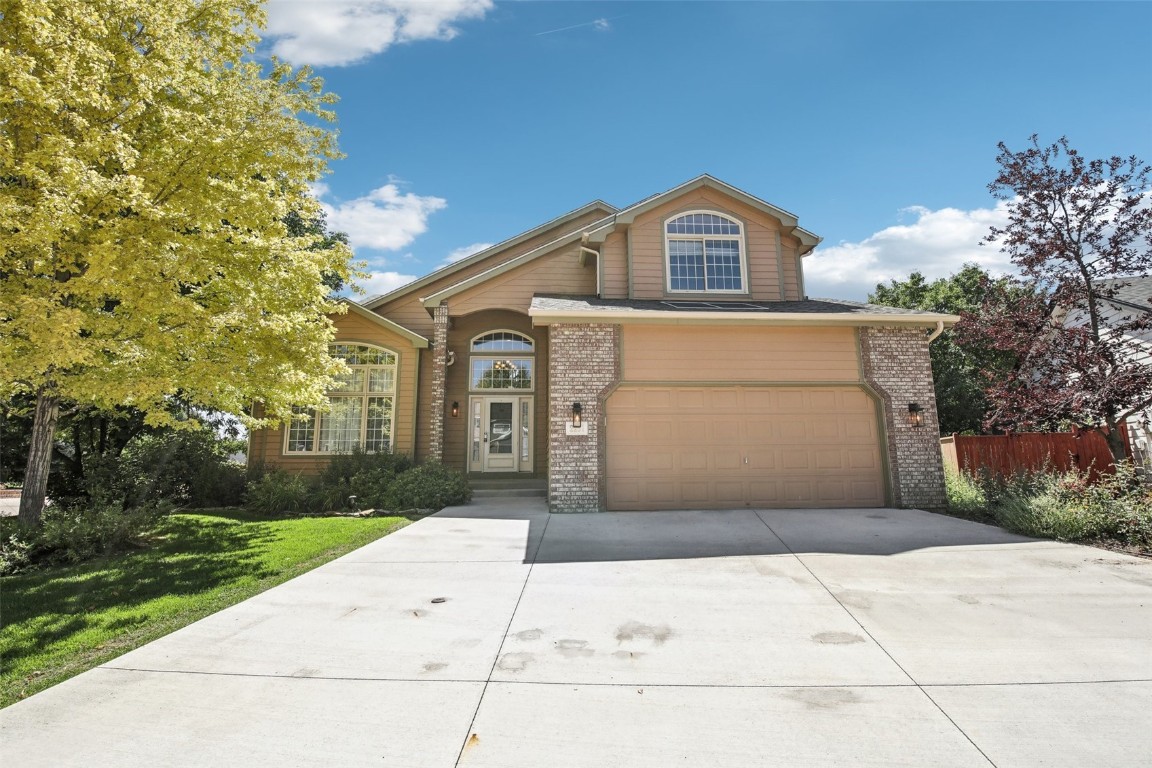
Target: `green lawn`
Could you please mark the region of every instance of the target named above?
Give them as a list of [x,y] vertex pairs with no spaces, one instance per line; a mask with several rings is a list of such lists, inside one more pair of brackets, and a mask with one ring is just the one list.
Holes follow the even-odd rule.
[[287,580],[408,524],[404,517],[261,519],[239,510],[203,510],[196,514],[175,514],[162,521],[149,545],[133,552],[73,566],[62,566],[0,579],[0,707],[8,705],[154,639]]

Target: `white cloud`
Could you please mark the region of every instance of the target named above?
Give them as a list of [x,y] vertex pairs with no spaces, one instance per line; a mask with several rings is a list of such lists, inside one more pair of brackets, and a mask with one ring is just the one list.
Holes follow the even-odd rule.
[[479,252],[491,247],[494,243],[483,242],[479,242],[455,249],[449,253],[442,263],[445,265],[451,264],[464,259]]
[[364,290],[365,295],[357,298],[357,300],[364,300],[390,292],[417,279],[418,276],[403,274],[392,271],[384,271],[382,272],[369,272],[366,278],[356,280],[355,284]]
[[930,280],[955,273],[964,263],[973,262],[997,276],[1014,271],[1008,258],[995,244],[979,245],[991,226],[1004,226],[1008,220],[1007,202],[1001,200],[994,208],[969,210],[946,208],[934,211],[920,206],[907,207],[900,212],[915,217],[915,222],[888,227],[858,242],[843,242],[837,245],[820,247],[804,260],[805,290],[809,296],[847,299],[863,301],[878,283],[905,279],[912,271],[919,271]]
[[[446,207],[446,201],[442,198],[401,192],[397,184],[391,183],[373,190],[365,196],[337,204],[322,203],[330,230],[347,232],[351,246],[383,250],[397,250],[406,246],[427,230],[427,219],[433,213]],[[327,188],[321,184],[312,188],[319,198],[328,192]]]
[[267,7],[268,18],[267,37],[273,40],[273,53],[294,64],[345,66],[382,52],[394,44],[425,40],[450,40],[459,34],[456,23],[481,18],[494,6],[492,0],[270,0]]

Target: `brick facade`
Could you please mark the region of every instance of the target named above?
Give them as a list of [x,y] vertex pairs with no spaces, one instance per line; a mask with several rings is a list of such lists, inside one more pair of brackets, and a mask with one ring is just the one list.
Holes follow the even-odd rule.
[[[879,327],[859,329],[860,352],[864,379],[882,399],[884,424],[887,436],[887,457],[894,504],[899,507],[942,509],[947,505],[939,440],[939,429],[927,337],[922,329],[908,329]],[[918,403],[923,409],[923,425],[915,428],[908,421],[908,403]]]
[[[560,513],[593,512],[603,510],[605,447],[602,437],[605,399],[619,379],[619,326],[608,324],[554,324],[549,327],[550,360],[549,365],[549,436],[548,493],[550,511]],[[578,402],[583,406],[582,418],[588,434],[570,435],[568,428],[571,420],[572,404]]]
[[442,304],[434,308],[433,315],[434,328],[432,343],[432,401],[429,406],[428,459],[439,462],[443,460],[444,444],[444,425],[446,392],[449,313],[448,304]]

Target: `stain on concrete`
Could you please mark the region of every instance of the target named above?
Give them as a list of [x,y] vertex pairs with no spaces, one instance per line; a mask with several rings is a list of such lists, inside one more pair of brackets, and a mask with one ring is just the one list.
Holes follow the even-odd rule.
[[974,596],[965,594],[961,594],[956,597],[956,599],[964,603],[972,605],[976,605],[981,603],[980,599]]
[[427,615],[428,611],[421,609],[409,609],[411,616],[417,618],[421,618]]
[[759,575],[768,577],[785,578],[794,578],[789,574],[772,566],[769,561],[763,558],[755,558],[751,558],[753,566]]
[[869,593],[857,591],[847,590],[836,594],[837,599],[844,605],[849,608],[868,609],[872,608],[872,600]]
[[461,648],[470,648],[475,647],[481,644],[481,640],[478,638],[462,638],[451,641],[451,646]]
[[541,629],[531,629],[522,631],[513,634],[513,637],[522,641],[534,641],[540,639],[543,633]]
[[446,668],[449,664],[440,662],[428,662],[423,665],[423,673],[431,673],[439,671]]
[[587,641],[570,639],[562,639],[555,642],[556,651],[561,655],[567,658],[572,658],[589,657],[594,655],[594,650],[587,647]]
[[309,667],[303,667],[291,673],[293,677],[304,678],[314,677],[320,674],[320,669]]
[[841,688],[805,688],[791,690],[784,694],[787,698],[802,704],[808,709],[819,710],[833,709],[842,706],[860,702],[861,698],[855,691]]
[[619,659],[633,661],[646,655],[646,652],[636,651],[617,650],[611,655]]
[[639,639],[646,639],[658,646],[667,641],[673,634],[671,628],[666,625],[650,625],[635,621],[631,621],[620,626],[616,632],[615,639],[620,643],[635,641]]
[[346,618],[357,612],[360,609],[357,607],[353,607],[340,617],[342,618]]
[[460,528],[452,528],[447,532],[454,533],[464,533],[466,534],[472,532],[468,529]]
[[497,668],[503,671],[512,672],[518,672],[522,671],[531,663],[536,660],[534,654],[528,653],[507,653],[502,656],[497,664]]
[[887,515],[879,514],[870,514],[865,517],[871,519],[889,519]]
[[822,644],[845,645],[865,642],[865,638],[856,634],[845,632],[822,632],[813,635],[811,639],[816,642]]

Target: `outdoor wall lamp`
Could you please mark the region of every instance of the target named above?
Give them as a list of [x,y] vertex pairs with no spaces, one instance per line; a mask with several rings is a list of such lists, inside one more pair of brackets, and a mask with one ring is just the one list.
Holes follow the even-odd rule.
[[459,416],[459,401],[453,401],[451,407],[451,415],[454,419]]
[[908,404],[908,422],[910,426],[915,427],[923,426],[923,408],[917,403],[913,402]]
[[582,412],[583,410],[581,402],[573,402],[571,410],[571,416],[572,418],[571,423],[574,428],[577,428],[581,427],[582,421]]

